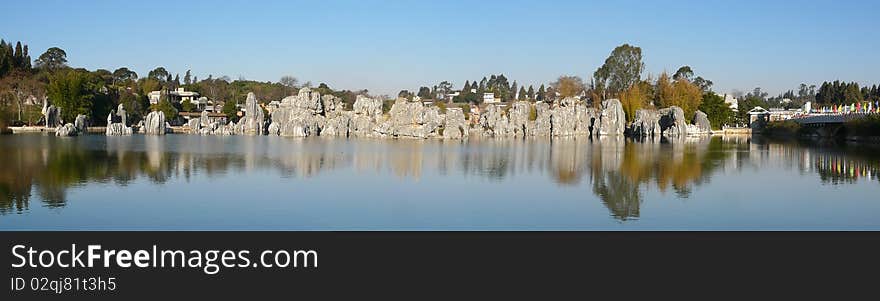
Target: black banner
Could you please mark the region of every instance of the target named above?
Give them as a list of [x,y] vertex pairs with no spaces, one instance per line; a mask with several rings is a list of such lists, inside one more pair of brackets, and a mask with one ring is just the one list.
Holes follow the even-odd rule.
[[259,296],[337,298],[348,297],[398,297],[411,300],[438,296],[457,299],[519,297],[581,299],[602,293],[629,297],[635,294],[713,292],[720,295],[749,294],[768,289],[788,295],[824,291],[837,297],[874,287],[880,238],[875,232],[435,232],[0,232],[3,244],[2,269],[7,288],[5,300],[35,299],[195,298],[249,298]]

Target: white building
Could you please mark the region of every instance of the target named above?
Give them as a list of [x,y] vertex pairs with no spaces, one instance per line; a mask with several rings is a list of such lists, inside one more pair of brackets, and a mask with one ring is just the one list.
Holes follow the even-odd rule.
[[488,92],[487,93],[483,93],[483,103],[490,104],[492,104],[500,102],[501,100],[495,98],[494,93]]
[[[167,94],[162,91],[152,91],[148,93],[148,96],[150,104],[158,104],[161,99],[162,95],[168,95],[168,100],[172,103],[179,103],[183,101],[189,101],[192,103],[197,105],[200,104],[199,93],[192,91],[187,91],[183,88],[177,88],[176,90],[168,92]],[[205,102],[200,109],[204,109],[208,101],[205,97]]]
[[724,100],[733,111],[738,111],[738,100],[730,94],[723,94],[722,96]]
[[158,104],[161,98],[162,92],[163,91],[152,91],[148,93],[149,102],[151,105]]

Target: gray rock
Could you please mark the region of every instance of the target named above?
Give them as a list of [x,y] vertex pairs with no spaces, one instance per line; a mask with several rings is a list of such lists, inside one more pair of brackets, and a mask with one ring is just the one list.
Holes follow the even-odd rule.
[[265,120],[263,111],[258,102],[253,92],[249,92],[247,95],[245,107],[245,115],[235,127],[236,134],[247,135],[263,135],[264,131],[264,124]]
[[326,119],[325,126],[321,129],[320,136],[337,137],[348,137],[349,133],[349,126],[351,119],[350,112],[339,112],[332,114],[336,117]]
[[446,114],[444,120],[443,138],[450,139],[465,139],[469,137],[468,125],[463,112],[463,108],[447,108]]
[[480,114],[478,123],[479,125],[479,131],[483,137],[507,137],[512,136],[513,132],[508,117],[504,115],[502,110],[493,104],[490,104],[485,107],[484,111]]
[[547,103],[542,102],[535,104],[535,108],[537,113],[537,116],[531,131],[530,134],[534,136],[550,136],[552,128],[551,125],[551,121],[552,111]]
[[687,123],[685,119],[683,110],[680,107],[673,106],[659,110],[660,118],[659,123],[662,135],[669,138],[678,138],[687,136]]
[[143,129],[143,133],[150,135],[164,135],[166,132],[166,127],[165,116],[164,112],[160,111],[155,111],[148,113],[144,120]]
[[119,104],[117,110],[112,110],[108,116],[107,121],[107,126],[105,131],[105,135],[110,136],[115,136],[132,135],[132,128],[127,125],[127,115],[125,110],[123,104]]
[[61,114],[61,109],[53,105],[48,105],[48,101],[44,101],[43,104],[42,114],[44,115],[45,123],[45,127],[50,128],[56,128],[62,125]]
[[353,105],[353,110],[354,114],[378,117],[383,114],[383,104],[382,100],[369,98],[361,95],[358,95]]
[[128,127],[121,123],[112,123],[107,126],[105,133],[108,136],[121,136],[132,135],[132,128]]
[[623,135],[625,130],[626,117],[619,99],[609,99],[602,102],[602,109],[599,113],[599,115],[593,127],[593,136],[616,135]]
[[688,134],[691,135],[704,135],[711,134],[711,126],[710,122],[707,117],[707,116],[704,112],[697,110],[694,117],[693,124],[693,128],[689,127]]
[[661,128],[659,124],[660,118],[660,113],[655,110],[640,109],[635,112],[634,119],[629,128],[629,134],[638,137],[659,137],[661,133]]
[[392,106],[389,112],[389,118],[380,124],[374,129],[374,133],[379,136],[425,138],[438,136],[437,130],[444,123],[439,112],[439,108],[433,106],[425,107],[421,101],[410,101],[403,98],[398,98]]
[[89,120],[87,116],[80,114],[78,114],[75,119],[74,126],[79,133],[85,133],[89,125]]
[[57,127],[55,131],[55,135],[61,137],[67,137],[76,136],[80,133],[79,132],[75,126],[74,124],[68,123],[67,124]]
[[513,135],[519,137],[525,137],[531,135],[530,118],[532,107],[531,103],[524,101],[514,102],[508,113],[510,123],[509,127]]

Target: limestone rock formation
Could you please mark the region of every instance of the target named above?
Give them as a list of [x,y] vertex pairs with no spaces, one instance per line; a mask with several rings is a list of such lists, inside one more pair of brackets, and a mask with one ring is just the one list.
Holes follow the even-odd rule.
[[634,119],[629,128],[629,134],[636,137],[659,137],[661,134],[661,129],[659,124],[660,118],[660,113],[655,110],[640,109],[635,112]]
[[61,109],[53,105],[48,105],[48,101],[43,101],[43,107],[41,111],[44,117],[45,123],[45,128],[55,128],[62,125],[61,114]]
[[79,132],[75,126],[74,124],[68,123],[66,125],[60,126],[55,129],[55,135],[61,137],[65,137],[76,136],[80,133]]
[[513,135],[519,137],[524,137],[531,134],[530,117],[532,106],[528,101],[518,101],[514,102],[508,113],[510,125],[510,129]]
[[708,119],[706,114],[703,112],[698,110],[695,113],[693,124],[688,126],[688,135],[704,135],[711,134],[711,125]]
[[597,136],[612,135],[623,135],[624,133],[626,120],[622,105],[618,99],[609,99],[602,102],[602,109],[597,119],[593,128],[593,135]]
[[462,108],[447,108],[447,111],[444,120],[443,138],[452,139],[467,139],[469,136],[468,125]]
[[508,117],[504,115],[502,110],[493,104],[488,104],[480,115],[478,123],[479,129],[478,129],[482,136],[489,137],[507,137],[513,135],[513,131],[510,125]]
[[[289,137],[303,137],[319,135],[321,128],[325,125],[324,108],[324,103],[321,96],[318,92],[313,92],[308,88],[301,88],[298,95],[285,97],[277,109],[273,110],[270,119],[271,121],[268,127],[268,132],[273,135],[277,135]],[[342,107],[341,100],[332,97],[325,97],[328,104],[334,106],[334,113],[339,113],[336,106]],[[341,120],[336,125],[342,124]]]
[[256,99],[254,92],[248,92],[245,105],[245,115],[235,127],[235,133],[242,135],[263,135],[265,126],[264,127],[265,120],[263,110]]
[[164,135],[166,132],[166,127],[165,116],[164,112],[160,111],[155,111],[148,113],[144,120],[143,131],[145,134],[152,135]]
[[383,102],[378,99],[374,99],[360,95],[358,95],[353,105],[351,118],[349,124],[349,135],[353,137],[371,137],[375,135],[374,129],[377,127],[383,112]]
[[374,131],[379,136],[425,138],[437,136],[437,131],[443,123],[438,107],[433,106],[425,107],[421,101],[412,101],[402,98],[398,98],[392,106],[389,112],[390,118],[379,124]]
[[79,133],[85,133],[89,125],[89,121],[87,116],[80,114],[78,114],[75,119],[74,126]]
[[112,110],[108,116],[107,121],[107,125],[105,133],[108,136],[113,136],[132,135],[132,128],[127,125],[127,115],[125,110],[123,104],[119,104],[117,110]]
[[687,136],[687,123],[685,119],[683,110],[680,107],[673,106],[659,110],[660,118],[659,123],[662,135],[669,138],[678,138]]
[[535,108],[537,115],[532,127],[530,134],[534,136],[550,136],[552,128],[551,127],[551,120],[552,112],[550,108],[549,104],[542,102],[535,104]]

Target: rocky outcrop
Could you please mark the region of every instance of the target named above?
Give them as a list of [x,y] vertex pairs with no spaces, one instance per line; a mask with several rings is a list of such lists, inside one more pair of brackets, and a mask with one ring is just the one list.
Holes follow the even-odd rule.
[[143,133],[150,135],[164,135],[166,132],[166,127],[165,116],[164,112],[160,111],[153,111],[148,114],[145,118],[143,123]]
[[55,131],[55,135],[61,137],[66,137],[77,136],[85,133],[87,129],[87,122],[88,118],[84,115],[78,114],[76,118],[74,123],[68,123],[62,126],[56,127]]
[[513,135],[513,130],[508,118],[504,113],[502,109],[492,104],[488,104],[478,118],[478,130],[481,136],[488,137],[509,137]]
[[660,118],[660,113],[655,110],[640,109],[635,112],[634,119],[629,128],[628,133],[629,135],[637,137],[660,137],[661,133],[661,128],[659,124]]
[[469,136],[469,127],[462,108],[447,108],[444,120],[443,131],[443,138],[450,139],[467,139]]
[[53,105],[48,105],[48,101],[43,101],[43,107],[41,111],[43,115],[43,119],[45,120],[45,128],[55,128],[62,125],[61,114],[61,109]]
[[125,110],[123,104],[119,104],[116,110],[112,110],[108,116],[107,121],[107,126],[105,132],[106,136],[115,136],[132,135],[132,128],[127,125],[127,115]]
[[683,110],[679,107],[675,106],[670,107],[659,110],[660,118],[659,123],[662,136],[669,138],[678,138],[687,136],[687,123],[685,119]]
[[438,130],[443,123],[438,107],[431,106],[425,107],[421,101],[410,101],[404,98],[398,98],[392,106],[389,112],[389,118],[378,125],[374,131],[378,136],[389,137],[400,137],[425,138],[438,136]]
[[68,123],[66,125],[60,126],[55,129],[55,136],[64,137],[78,136],[79,132],[75,126],[74,124]]
[[529,133],[530,135],[535,136],[550,136],[552,131],[551,124],[551,120],[552,112],[550,108],[549,104],[542,102],[540,103],[536,103],[534,106],[536,113],[536,118]]
[[74,126],[79,133],[84,133],[86,132],[89,125],[89,120],[87,116],[86,115],[78,114],[75,119]]
[[[277,135],[289,137],[305,137],[318,135],[325,123],[324,110],[324,102],[318,92],[313,92],[308,88],[301,88],[298,95],[285,97],[279,107],[272,111],[271,121],[268,127],[268,131],[270,135]],[[328,102],[332,103],[333,99],[327,98]],[[343,124],[340,120],[337,124]]]
[[533,127],[533,122],[530,122],[530,116],[532,108],[531,102],[523,101],[518,101],[513,103],[508,113],[510,125],[509,128],[513,136],[520,137],[525,137],[529,135]]
[[259,104],[253,92],[248,92],[245,105],[245,115],[234,128],[234,133],[241,135],[264,135],[265,121],[263,110]]
[[706,114],[704,112],[697,110],[693,120],[693,124],[688,125],[688,135],[706,135],[711,134],[711,125],[708,119]]
[[618,99],[609,99],[602,102],[602,109],[593,127],[593,136],[618,135],[623,135],[625,131],[626,117],[622,105]]

